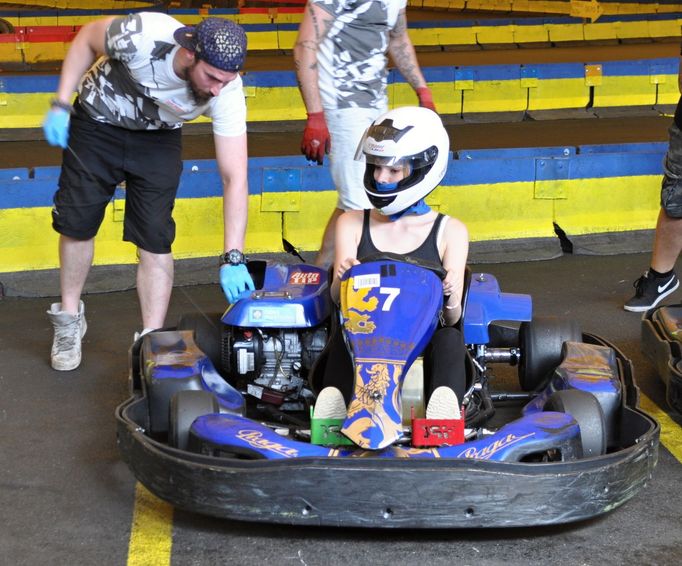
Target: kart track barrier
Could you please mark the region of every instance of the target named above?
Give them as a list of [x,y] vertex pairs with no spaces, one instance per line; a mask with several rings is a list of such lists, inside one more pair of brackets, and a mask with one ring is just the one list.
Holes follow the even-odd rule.
[[[434,19],[410,21],[408,32],[417,49],[475,48],[490,45],[525,45],[570,42],[640,40],[649,41],[680,37],[682,26],[682,13],[639,14],[623,14],[603,17],[597,22],[589,22],[579,17],[522,17],[501,19],[439,20],[434,12]],[[11,11],[0,9],[0,24],[4,23],[6,33],[0,33],[0,64],[28,67],[49,62],[58,62],[63,59],[75,34],[82,25],[94,19],[109,15],[124,14],[134,10]],[[243,25],[247,34],[249,51],[292,51],[295,42],[301,17],[301,7],[289,11],[280,8],[266,11],[241,11],[234,9],[162,10],[186,24],[195,24],[209,16],[229,18]]]
[[[612,14],[662,13],[682,10],[682,4],[671,0],[660,0],[654,3],[642,0],[477,0],[408,0],[409,7],[454,11],[484,11],[565,14],[577,17],[596,19],[603,15]],[[94,9],[154,9],[158,3],[153,1],[116,0],[28,0],[21,4],[28,6],[58,8],[63,10]],[[304,5],[306,0],[270,0],[270,4],[278,4],[282,3]],[[239,11],[272,10],[272,6],[267,8],[240,8]]]
[[[595,62],[425,67],[423,71],[440,113],[474,120],[481,114],[491,117],[515,114],[518,119],[547,111],[585,110],[598,115],[611,109],[627,107],[653,114],[671,112],[679,98],[677,82],[679,58],[660,58],[638,61],[615,61]],[[243,79],[249,123],[304,120],[306,116],[294,71],[245,72]],[[57,87],[58,75],[7,74],[0,77],[0,128],[39,128]],[[413,90],[398,71],[392,69],[387,80],[390,107],[417,104]],[[208,122],[207,118],[201,117],[194,122]]]
[[[458,151],[452,158],[442,184],[426,200],[434,208],[461,219],[468,227],[474,251],[477,244],[549,240],[558,244],[556,233],[577,243],[587,235],[619,233],[652,229],[656,222],[665,142],[635,144]],[[304,251],[317,249],[328,215],[336,205],[336,194],[327,166],[309,165],[303,156],[257,158],[249,159],[249,225],[245,247],[248,253],[281,252],[282,237]],[[0,274],[57,268],[57,235],[51,228],[52,197],[57,185],[59,166],[0,170]],[[178,229],[173,253],[177,259],[213,257],[222,251],[222,220],[221,183],[214,159],[185,161],[174,214]],[[107,209],[97,240],[94,265],[135,264],[135,247],[121,241],[126,190],[119,188]]]

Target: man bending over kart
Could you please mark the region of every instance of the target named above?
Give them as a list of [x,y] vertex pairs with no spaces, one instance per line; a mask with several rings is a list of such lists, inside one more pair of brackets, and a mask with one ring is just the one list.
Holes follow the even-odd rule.
[[[182,169],[181,150],[181,125],[203,114],[212,117],[217,164],[223,184],[224,248],[227,252],[221,256],[220,282],[229,301],[254,284],[244,264],[243,248],[247,217],[247,167],[246,110],[240,74],[246,54],[245,30],[227,19],[209,18],[190,28],[163,13],[139,13],[121,17],[110,17],[85,24],[74,39],[63,63],[58,89],[43,125],[48,143],[64,148],[59,187],[54,197],[53,226],[59,235],[61,302],[52,304],[48,314],[55,330],[50,362],[55,370],[74,370],[81,362],[81,340],[86,330],[84,305],[80,298],[93,258],[95,236],[117,185],[125,181],[126,200],[123,238],[138,247],[137,287],[144,333],[163,326],[173,285],[173,261],[170,248],[175,236],[175,225],[171,214]],[[79,95],[71,106],[72,94],[77,90]]]
[[[424,353],[425,392],[428,401],[426,418],[458,418],[460,401],[466,388],[465,349],[461,332],[452,326],[462,317],[461,305],[468,249],[468,234],[465,225],[457,219],[435,212],[425,203],[424,198],[435,189],[444,176],[449,156],[449,138],[438,115],[429,109],[418,107],[403,107],[388,112],[377,118],[366,131],[358,148],[356,159],[366,161],[364,180],[365,191],[374,209],[361,211],[347,211],[340,216],[336,228],[334,276],[331,288],[332,299],[339,301],[340,279],[347,270],[360,263],[359,258],[382,252],[396,253],[441,265],[447,273],[443,281],[444,304],[440,324]],[[339,337],[330,351],[323,378],[323,387],[316,405],[316,415],[326,405],[335,408],[347,405],[352,396],[354,374],[343,340]]]

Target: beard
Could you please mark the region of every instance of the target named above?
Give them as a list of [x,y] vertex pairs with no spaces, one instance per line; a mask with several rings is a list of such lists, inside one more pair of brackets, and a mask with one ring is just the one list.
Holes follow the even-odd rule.
[[213,96],[209,93],[201,92],[196,86],[193,79],[193,74],[192,72],[196,66],[197,62],[195,61],[190,68],[188,73],[188,77],[187,86],[188,92],[191,97],[197,105],[202,106],[206,104],[210,101]]

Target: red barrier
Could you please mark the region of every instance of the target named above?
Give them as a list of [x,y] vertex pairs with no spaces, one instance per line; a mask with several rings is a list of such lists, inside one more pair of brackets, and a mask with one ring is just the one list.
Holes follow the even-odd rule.
[[275,15],[280,14],[303,13],[304,9],[303,7],[296,7],[290,6],[292,7],[259,8],[241,8],[239,11],[240,14],[271,14]]
[[46,42],[71,42],[77,33],[81,26],[16,26],[13,33],[0,34],[0,43],[25,42],[45,43]]
[[[307,0],[268,0],[268,4],[272,3],[273,4],[296,4],[305,5],[307,2]],[[259,9],[263,9],[267,10],[267,7],[261,8],[252,7],[254,8],[248,8],[240,7],[239,9],[240,13],[244,12],[247,10]]]

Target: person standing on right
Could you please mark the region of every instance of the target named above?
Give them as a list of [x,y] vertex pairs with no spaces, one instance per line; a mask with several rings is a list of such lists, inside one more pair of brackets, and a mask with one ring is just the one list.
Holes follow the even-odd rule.
[[364,164],[354,160],[358,141],[372,121],[388,110],[387,83],[387,53],[417,95],[420,106],[435,110],[433,98],[420,69],[413,45],[407,33],[406,0],[360,0],[351,3],[344,0],[308,0],[294,50],[297,78],[307,113],[307,120],[300,149],[309,160],[322,164],[325,154],[329,154],[331,175],[339,195],[336,208],[329,219],[315,263],[326,268],[334,261],[334,235],[337,218],[346,210],[359,210],[371,208],[363,186]]
[[[682,250],[682,96],[678,103],[673,123],[669,129],[669,145],[664,162],[664,175],[662,183],[660,202],[661,206],[658,217],[650,267],[641,277],[634,282],[635,295],[625,303],[624,310],[632,312],[644,312],[654,307],[679,287],[679,280],[674,271],[675,264]],[[678,85],[682,93],[682,65],[678,74]]]

